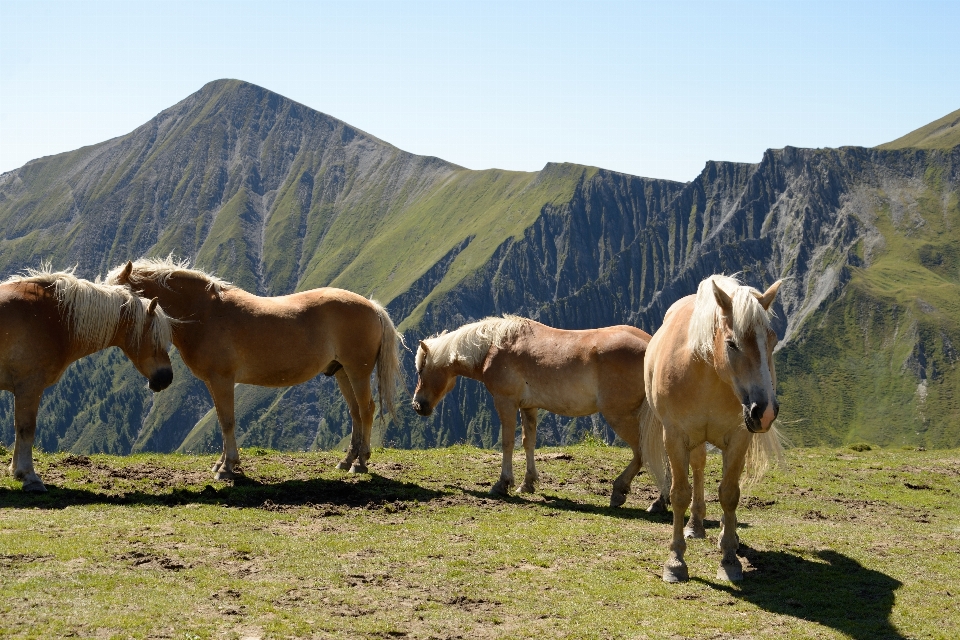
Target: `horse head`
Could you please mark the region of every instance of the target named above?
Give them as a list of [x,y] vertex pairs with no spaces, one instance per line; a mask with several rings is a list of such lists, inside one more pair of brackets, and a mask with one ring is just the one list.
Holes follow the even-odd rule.
[[439,401],[456,385],[456,374],[452,372],[450,367],[437,362],[433,357],[426,341],[420,341],[416,357],[417,377],[417,383],[412,404],[414,410],[421,416],[429,416]]
[[[153,298],[146,306],[146,318],[138,327],[135,323],[130,328],[126,343],[121,348],[140,373],[149,380],[148,386],[152,391],[157,392],[164,390],[171,384],[173,376],[172,367],[168,352],[170,345],[170,322],[158,305],[158,298]],[[134,297],[135,303],[145,304],[145,300]]]
[[778,340],[769,323],[769,311],[782,281],[777,281],[763,293],[747,287],[739,287],[732,295],[723,290],[716,281],[712,281],[713,294],[720,311],[713,343],[714,365],[720,377],[729,383],[742,405],[744,423],[749,431],[757,433],[767,432],[778,415],[779,405],[776,396],[776,374],[774,365],[773,352]]

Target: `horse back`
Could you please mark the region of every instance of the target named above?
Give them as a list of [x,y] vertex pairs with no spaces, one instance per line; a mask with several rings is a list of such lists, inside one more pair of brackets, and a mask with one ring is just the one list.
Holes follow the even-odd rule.
[[637,408],[644,395],[643,378],[643,363],[649,335],[634,327],[618,326],[587,330],[559,330],[537,323],[533,323],[511,344],[490,351],[484,373],[484,382],[492,392],[522,396],[523,402],[564,415],[585,415],[604,410],[604,406],[613,403],[632,410]]
[[335,361],[346,368],[373,369],[380,346],[383,330],[376,308],[362,296],[341,289],[321,288],[280,297],[259,297],[237,289],[226,291],[217,311],[212,312],[204,341],[198,341],[192,354],[184,353],[185,361],[196,372],[216,368],[235,372],[238,381],[271,386],[284,386],[301,382],[324,370]]

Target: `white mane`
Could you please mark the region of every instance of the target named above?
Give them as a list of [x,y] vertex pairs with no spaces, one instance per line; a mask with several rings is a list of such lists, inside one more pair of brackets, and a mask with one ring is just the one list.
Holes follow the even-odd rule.
[[[49,265],[41,265],[41,269],[26,269],[22,274],[10,277],[2,284],[34,283],[44,287],[52,286],[62,315],[71,329],[75,339],[85,345],[98,349],[105,348],[115,334],[122,319],[126,319],[131,325],[129,338],[132,348],[137,347],[149,318],[147,311],[150,301],[138,296],[125,287],[80,279],[74,275],[74,270],[54,272]],[[151,326],[151,335],[154,345],[159,349],[166,349],[170,344],[172,335],[171,321],[161,308],[157,305]]]
[[[424,340],[427,345],[431,359],[436,365],[443,366],[459,361],[471,367],[479,365],[492,346],[502,347],[505,342],[515,339],[521,330],[531,322],[528,318],[505,314],[502,318],[490,317],[461,327],[449,333],[445,332]],[[416,358],[416,366],[419,371],[424,363],[424,352],[419,348]]]
[[[166,287],[166,282],[171,276],[176,275],[195,278],[207,282],[207,288],[213,290],[219,298],[224,290],[233,289],[234,285],[202,270],[191,267],[189,261],[185,259],[178,260],[171,255],[164,258],[139,258],[133,262],[133,268],[129,280],[134,285],[141,281],[149,279],[154,280],[161,286]],[[125,268],[125,264],[117,267],[109,272],[106,279],[108,283],[117,284],[119,276]]]
[[706,360],[713,356],[715,335],[720,317],[720,310],[713,291],[712,282],[731,297],[733,310],[733,327],[734,340],[738,346],[742,346],[745,335],[751,331],[757,334],[764,333],[770,329],[770,320],[773,315],[772,311],[765,310],[756,297],[762,293],[753,288],[743,285],[736,277],[713,275],[700,282],[689,328],[689,347],[693,353]]

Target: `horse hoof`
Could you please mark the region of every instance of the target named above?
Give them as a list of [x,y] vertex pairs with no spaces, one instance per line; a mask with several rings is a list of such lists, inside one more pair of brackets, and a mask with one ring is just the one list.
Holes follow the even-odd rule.
[[243,472],[239,470],[234,470],[232,471],[221,468],[222,469],[215,473],[214,478],[219,481],[236,480],[243,477]]
[[664,566],[662,577],[663,581],[667,583],[674,583],[685,582],[689,580],[688,569],[686,564],[682,561],[670,560]]
[[652,514],[663,513],[667,512],[666,502],[662,496],[658,498],[658,499],[651,503],[647,509],[647,512]]
[[743,581],[743,572],[741,564],[737,560],[737,562],[726,564],[721,563],[717,573],[717,580],[721,581],[738,582]]
[[364,474],[368,473],[368,466],[355,462],[349,469],[350,473],[360,474]]
[[509,496],[509,491],[510,485],[502,481],[499,481],[491,487],[489,494],[495,496],[505,497]]
[[336,466],[336,468],[342,470],[346,471],[351,469],[351,463],[346,461],[340,461]]
[[702,539],[706,538],[705,527],[701,524],[695,525],[689,525],[684,528],[684,537],[688,539]]
[[22,487],[23,491],[36,492],[40,493],[47,492],[47,489],[43,483],[43,482],[38,479],[36,480],[32,480],[24,483]]
[[611,496],[610,503],[610,507],[619,507],[623,505],[626,501],[626,494],[619,491],[614,491]]

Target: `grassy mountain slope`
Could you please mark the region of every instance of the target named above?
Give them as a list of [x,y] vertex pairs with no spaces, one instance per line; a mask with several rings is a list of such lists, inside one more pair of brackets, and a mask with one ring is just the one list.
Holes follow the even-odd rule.
[[915,130],[895,140],[878,146],[879,149],[891,150],[909,148],[936,149],[951,149],[960,144],[960,109]]

